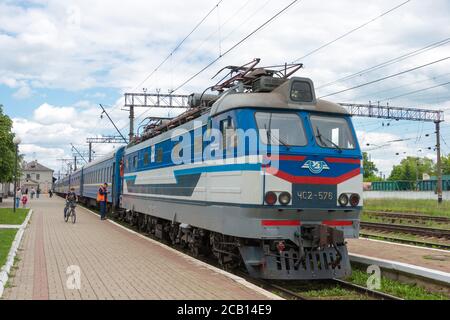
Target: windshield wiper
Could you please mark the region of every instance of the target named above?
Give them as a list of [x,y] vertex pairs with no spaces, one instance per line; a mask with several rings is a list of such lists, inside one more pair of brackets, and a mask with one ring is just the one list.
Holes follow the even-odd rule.
[[337,149],[339,153],[342,153],[342,148],[341,148],[335,143],[331,140],[324,136],[322,136],[318,128],[316,128],[317,133],[316,137],[324,144],[328,146],[331,146],[328,144],[324,143],[324,139],[328,142],[332,144],[335,148],[336,149]]
[[[284,146],[289,150],[290,148],[290,146],[280,138],[278,137],[273,136],[271,133],[270,125],[269,124],[269,129],[268,130],[266,125],[265,123],[264,128],[266,131],[267,139],[269,143],[272,141],[272,138],[275,139],[278,144],[280,144],[280,143]],[[270,117],[269,123],[270,124],[271,118]]]

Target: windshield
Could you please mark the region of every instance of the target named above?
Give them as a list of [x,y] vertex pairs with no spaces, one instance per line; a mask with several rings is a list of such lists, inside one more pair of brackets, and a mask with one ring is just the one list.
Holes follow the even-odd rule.
[[265,144],[293,146],[304,146],[308,143],[305,134],[303,124],[298,114],[292,113],[280,113],[256,112],[255,117],[259,131],[261,141]]
[[329,148],[344,149],[355,149],[355,144],[353,135],[345,118],[340,117],[336,117],[318,116],[315,115],[310,117],[311,122],[314,134],[316,141],[320,146]]

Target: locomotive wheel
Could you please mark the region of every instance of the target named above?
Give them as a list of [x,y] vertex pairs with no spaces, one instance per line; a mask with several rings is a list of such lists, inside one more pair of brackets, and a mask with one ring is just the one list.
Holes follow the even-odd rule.
[[146,231],[145,232],[150,235],[151,234],[153,234],[154,233],[153,226],[151,222],[151,221],[150,217],[147,222],[146,229]]
[[140,214],[139,213],[137,226],[139,231],[145,231],[147,226],[147,220],[145,215],[144,214]]
[[195,244],[190,244],[189,247],[190,251],[192,255],[192,256],[197,257],[199,256],[200,251],[199,247],[194,245]]

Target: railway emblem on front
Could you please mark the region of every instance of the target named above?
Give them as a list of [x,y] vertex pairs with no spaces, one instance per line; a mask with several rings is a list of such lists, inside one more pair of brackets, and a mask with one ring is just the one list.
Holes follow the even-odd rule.
[[318,174],[322,172],[324,170],[329,170],[330,168],[325,161],[319,161],[309,160],[305,162],[301,168],[308,169],[309,169],[310,172],[314,174]]

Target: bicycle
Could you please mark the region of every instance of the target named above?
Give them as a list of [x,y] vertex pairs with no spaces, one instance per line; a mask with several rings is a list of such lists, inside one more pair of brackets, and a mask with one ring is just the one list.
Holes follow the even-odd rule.
[[69,222],[68,221],[70,217],[73,224],[76,222],[76,210],[75,212],[76,205],[74,202],[73,204],[69,204],[69,207],[66,213],[65,218],[65,222]]

